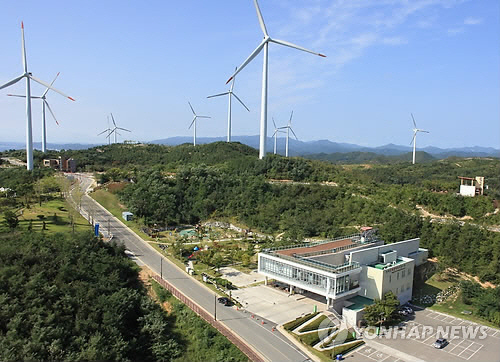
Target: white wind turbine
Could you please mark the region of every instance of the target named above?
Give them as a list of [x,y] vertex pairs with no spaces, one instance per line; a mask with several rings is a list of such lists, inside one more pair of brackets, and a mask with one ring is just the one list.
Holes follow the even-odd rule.
[[[231,142],[231,118],[232,112],[231,108],[232,100],[232,96],[233,96],[250,112],[248,108],[241,100],[233,91],[235,81],[235,77],[233,77],[231,86],[229,90],[229,91],[222,93],[206,97],[211,98],[221,96],[228,95],[228,117],[227,138],[227,142]],[[237,68],[235,68],[236,72]]]
[[26,140],[27,166],[27,170],[33,170],[33,150],[32,127],[31,98],[30,79],[74,101],[74,99],[66,95],[45,82],[34,77],[28,70],[25,45],[24,28],[23,22],[21,22],[22,42],[22,55],[23,69],[24,73],[16,78],[0,86],[1,89],[8,87],[16,83],[22,79],[26,78]]
[[[55,116],[55,115],[46,99],[46,96],[50,88],[47,88],[41,96],[31,96],[32,99],[42,99],[42,145],[41,143],[42,148],[42,152],[46,153],[46,147],[47,149],[46,142],[46,108],[48,109],[57,125],[59,125],[59,122]],[[7,96],[26,98],[26,96],[22,95],[7,94]],[[51,87],[55,81],[60,73],[58,73],[50,84]]]
[[259,6],[257,0],[254,0],[254,4],[256,9],[259,22],[265,38],[242,64],[233,74],[226,83],[228,83],[249,63],[259,54],[262,49],[264,49],[263,62],[262,92],[261,99],[261,109],[260,132],[260,139],[259,158],[261,159],[265,157],[266,151],[267,125],[267,110],[268,66],[268,48],[269,42],[271,42],[293,48],[313,54],[325,57],[325,55],[318,53],[309,50],[286,41],[271,38],[268,34]]
[[411,140],[410,145],[413,143],[413,164],[415,164],[416,152],[416,137],[418,132],[428,133],[430,132],[420,129],[418,129],[414,118],[412,112],[411,114],[413,123],[414,125],[412,142]]
[[278,153],[277,152],[277,137],[278,133],[287,133],[281,129],[284,127],[277,128],[276,124],[273,117],[272,122],[273,120],[274,130],[273,136],[274,138],[274,154]]
[[287,126],[281,127],[278,129],[286,129],[286,145],[285,156],[288,157],[289,155],[289,136],[290,130],[298,141],[298,139],[296,135],[291,126],[291,123],[293,115],[293,111],[292,110]]
[[112,132],[112,129],[110,128],[109,119],[109,114],[107,117],[108,128],[101,132],[96,136],[98,136],[105,133],[108,133],[106,137],[108,140],[108,146],[111,142],[111,140],[110,136]]
[[116,131],[119,130],[123,130],[128,132],[132,132],[130,130],[123,128],[117,126],[112,113],[110,113],[111,115],[112,121],[114,126],[115,127],[111,129],[108,134],[107,137],[110,137],[114,132],[114,143],[117,143],[117,134],[120,134]]
[[196,146],[196,122],[197,118],[212,118],[208,116],[197,115],[189,101],[188,103],[194,116],[194,117],[188,129],[190,129],[193,125],[194,123],[194,132],[193,145]]

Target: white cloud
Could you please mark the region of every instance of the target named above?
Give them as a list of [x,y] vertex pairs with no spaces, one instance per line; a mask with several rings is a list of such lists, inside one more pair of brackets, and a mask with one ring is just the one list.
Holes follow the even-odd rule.
[[480,18],[473,17],[469,17],[465,19],[464,22],[465,25],[476,25],[481,24],[483,20]]
[[464,32],[464,28],[463,27],[459,27],[457,28],[451,28],[447,30],[448,35],[452,36],[460,34]]

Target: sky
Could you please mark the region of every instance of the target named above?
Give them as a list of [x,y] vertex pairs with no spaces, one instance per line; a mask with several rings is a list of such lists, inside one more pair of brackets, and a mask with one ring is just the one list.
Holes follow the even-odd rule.
[[[368,146],[378,146],[390,143],[408,145],[412,138],[412,112],[419,127],[431,133],[418,135],[417,146],[455,147],[476,146],[500,148],[500,1],[494,0],[260,0],[260,6],[269,35],[327,55],[323,58],[275,44],[269,46],[268,136],[273,133],[272,116],[279,126],[285,126],[293,109],[292,127],[301,141],[325,139]],[[197,137],[225,137],[227,124],[227,97],[206,98],[227,90],[226,80],[257,46],[263,37],[252,0],[114,1],[1,1],[0,16],[0,86],[22,73],[20,22],[24,21],[29,72],[48,83],[60,72],[54,86],[77,100],[72,102],[50,91],[47,98],[60,123],[59,127],[47,114],[48,143],[106,143],[105,135],[96,136],[107,127],[107,116],[112,112],[118,126],[132,130],[118,139],[148,141],[176,136],[192,136],[190,101],[198,114],[212,116],[198,121]],[[233,135],[255,135],[259,134],[262,63],[262,53],[237,75],[234,91],[251,111],[233,102]],[[0,141],[25,142],[25,100],[7,97],[7,93],[24,94],[26,83],[22,81],[0,92]],[[33,136],[36,143],[41,139],[41,103],[33,99]],[[39,95],[45,88],[36,84],[32,86],[32,95]]]

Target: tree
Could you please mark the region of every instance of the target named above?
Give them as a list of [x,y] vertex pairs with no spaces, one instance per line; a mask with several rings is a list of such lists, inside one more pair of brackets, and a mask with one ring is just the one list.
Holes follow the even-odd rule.
[[365,307],[364,318],[369,325],[374,326],[378,325],[382,323],[391,323],[399,319],[397,312],[397,309],[399,305],[399,301],[392,291],[387,292],[381,300],[375,300],[373,304],[369,306]]
[[19,222],[17,215],[13,212],[9,210],[4,212],[4,217],[7,224],[10,229],[14,229],[18,226]]

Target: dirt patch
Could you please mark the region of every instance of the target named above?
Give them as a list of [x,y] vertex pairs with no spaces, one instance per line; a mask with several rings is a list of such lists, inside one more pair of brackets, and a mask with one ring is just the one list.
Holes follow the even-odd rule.
[[170,303],[166,301],[162,303],[160,303],[156,294],[151,286],[151,279],[155,274],[151,269],[146,266],[141,266],[141,269],[139,273],[139,280],[141,281],[148,291],[148,295],[154,300],[160,304],[163,310],[164,309],[169,314],[173,311],[173,307]]
[[127,184],[126,182],[110,182],[107,186],[108,191],[112,193],[116,193],[117,191],[121,191]]

